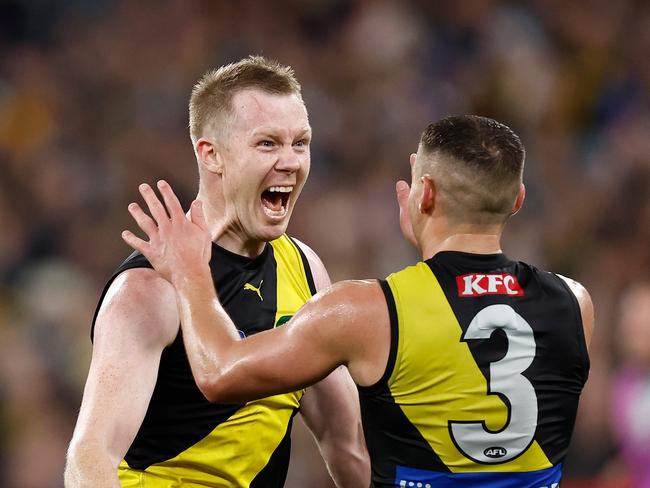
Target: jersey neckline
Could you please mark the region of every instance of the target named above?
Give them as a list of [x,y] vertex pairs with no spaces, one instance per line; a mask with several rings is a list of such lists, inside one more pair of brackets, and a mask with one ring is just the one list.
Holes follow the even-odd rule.
[[495,253],[487,254],[471,253],[460,251],[447,250],[440,251],[430,258],[424,261],[429,264],[436,262],[451,263],[459,264],[480,269],[483,268],[489,269],[507,266],[513,262],[503,253]]
[[262,251],[260,254],[254,257],[250,257],[241,255],[228,250],[213,241],[212,246],[212,254],[211,261],[215,259],[223,259],[230,263],[231,263],[248,268],[256,268],[262,265],[266,261],[271,246],[266,242]]

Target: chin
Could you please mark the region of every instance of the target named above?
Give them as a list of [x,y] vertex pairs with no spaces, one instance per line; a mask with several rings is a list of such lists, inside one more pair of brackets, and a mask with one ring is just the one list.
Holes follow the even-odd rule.
[[253,234],[257,239],[268,242],[276,239],[286,232],[292,212],[292,208],[288,207],[282,214],[270,215],[263,208],[261,214],[257,214],[256,222],[254,222],[254,227],[255,233]]
[[288,221],[276,224],[267,224],[260,227],[256,233],[259,240],[268,242],[276,239],[283,235],[286,231],[288,225]]

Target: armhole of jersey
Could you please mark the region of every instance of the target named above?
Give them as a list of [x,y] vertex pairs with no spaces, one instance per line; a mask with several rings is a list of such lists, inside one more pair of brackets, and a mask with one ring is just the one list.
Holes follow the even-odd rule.
[[289,240],[297,250],[300,256],[305,271],[305,275],[307,282],[308,286],[312,296],[316,294],[317,292],[310,265],[308,260],[306,256],[301,248],[294,239],[287,235]]
[[398,318],[396,306],[393,294],[387,280],[377,280],[384,294],[389,314],[390,328],[390,347],[388,359],[384,373],[380,379],[374,384],[367,386],[357,385],[359,392],[365,394],[372,394],[384,387],[387,383],[394,370],[396,361],[399,337]]
[[118,276],[125,271],[137,268],[146,268],[153,269],[153,266],[146,262],[140,262],[130,261],[122,264],[111,277],[106,284],[101,294],[94,312],[91,324],[90,339],[92,344],[94,340],[94,331],[96,320],[106,294],[111,285]]
[[585,377],[584,380],[586,382],[590,368],[590,359],[587,346],[586,339],[584,332],[584,326],[580,306],[576,296],[564,279],[554,273],[552,274],[562,285],[569,295],[577,322],[578,345],[583,356]]

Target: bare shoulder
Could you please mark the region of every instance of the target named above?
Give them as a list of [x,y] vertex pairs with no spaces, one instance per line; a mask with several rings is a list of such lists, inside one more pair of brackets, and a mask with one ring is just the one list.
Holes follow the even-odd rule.
[[309,246],[295,237],[291,237],[291,238],[298,246],[301,249],[308,259],[313,258],[316,260],[320,261],[320,259],[315,251]]
[[298,239],[291,237],[294,241],[303,252],[309,263],[316,288],[319,291],[325,289],[331,285],[331,281],[326,269],[321,259],[313,249]]
[[590,295],[585,287],[580,283],[572,279],[559,274],[556,275],[563,280],[574,294],[580,307],[585,335],[586,341],[589,346],[595,323],[593,302]]
[[322,307],[332,307],[336,312],[336,309],[345,309],[346,313],[353,313],[354,315],[371,313],[380,305],[384,304],[384,298],[383,293],[379,284],[376,280],[346,280],[334,284],[328,289],[317,294],[314,298],[315,302],[320,302]]
[[116,335],[123,335],[136,338],[146,344],[157,345],[167,345],[173,341],[178,331],[179,323],[179,318],[177,310],[175,291],[172,285],[157,274],[154,270],[147,268],[135,268],[125,271],[117,276],[107,291],[97,317],[95,329],[95,343],[101,342],[105,338],[113,341]]
[[373,318],[386,307],[381,305],[384,301],[381,289],[375,280],[348,280],[339,282],[313,296],[298,312],[291,321],[295,328],[306,326],[316,331],[323,329],[327,335],[338,340],[352,339],[357,335],[363,335],[366,328],[372,325]]
[[113,479],[111,486],[118,486],[115,469],[131,444],[145,416],[150,399],[155,387],[160,357],[165,346],[172,342],[178,331],[179,324],[173,287],[150,269],[137,268],[125,271],[116,277],[107,290],[96,320],[92,357],[78,420],[68,454],[68,467],[66,471],[66,481],[77,475],[77,470],[83,470],[89,478],[93,473],[96,477],[83,482],[77,486],[104,486]]
[[313,323],[321,323],[322,329],[313,328],[311,333],[320,337],[329,344],[332,354],[340,355],[350,374],[357,384],[366,385],[374,383],[380,378],[384,371],[390,347],[390,317],[383,292],[377,280],[350,280],[336,283],[326,290],[315,295],[299,313],[307,313],[305,319]]
[[557,276],[563,280],[571,290],[576,297],[582,309],[583,305],[593,308],[593,306],[590,295],[586,289],[581,283],[563,275],[557,274]]

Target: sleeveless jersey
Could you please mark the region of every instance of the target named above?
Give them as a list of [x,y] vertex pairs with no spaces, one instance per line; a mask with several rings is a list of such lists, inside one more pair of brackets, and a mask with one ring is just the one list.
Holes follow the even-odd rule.
[[388,304],[391,327],[391,346],[386,372],[374,386],[359,387],[363,425],[372,465],[373,487],[408,487],[557,488],[573,428],[580,394],[588,376],[589,364],[580,311],[576,298],[562,279],[524,263],[511,261],[503,254],[483,255],[446,251],[394,274],[380,282]]
[[[180,330],[174,342],[163,350],[156,384],[143,422],[118,471],[122,487],[155,488],[185,486],[274,488],[284,486],[289,461],[291,424],[303,392],[278,395],[244,404],[212,404],[205,399],[193,380]],[[222,304],[243,337],[284,324],[316,291],[307,258],[291,238],[284,235],[266,245],[262,253],[253,259],[234,254],[214,244],[210,265],[215,286]],[[128,269],[152,266],[140,253],[133,253],[116,271],[105,287],[98,309],[108,288],[117,275]]]

